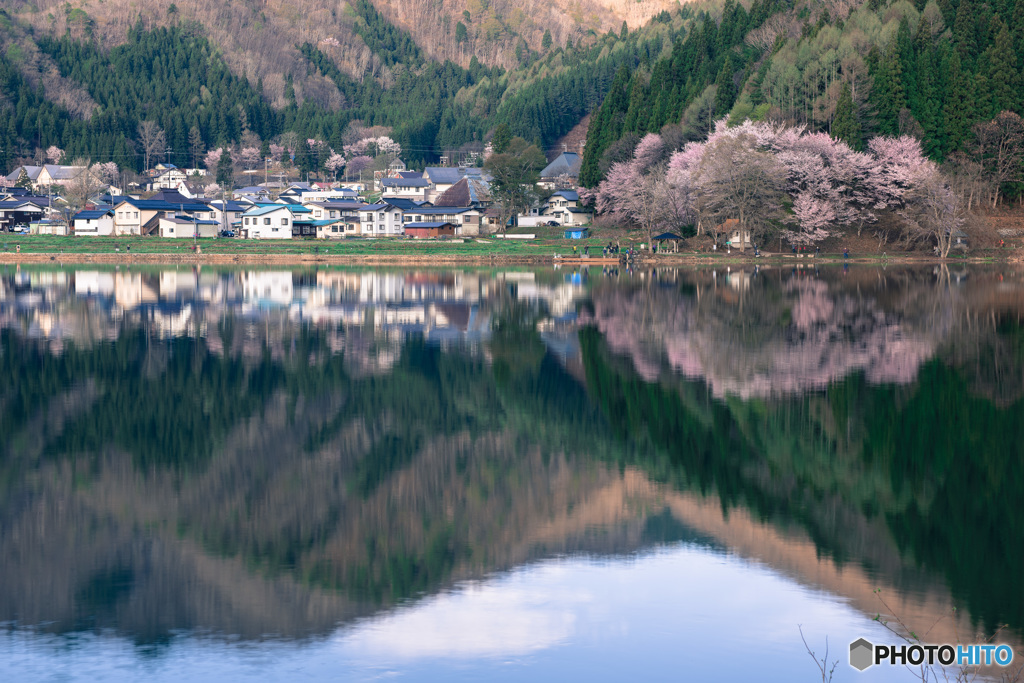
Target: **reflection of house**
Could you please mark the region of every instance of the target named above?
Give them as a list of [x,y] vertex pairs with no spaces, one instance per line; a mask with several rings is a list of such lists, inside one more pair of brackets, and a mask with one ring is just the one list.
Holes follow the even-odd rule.
[[111,272],[87,271],[75,271],[75,291],[78,296],[108,296],[113,294],[115,285],[114,280],[114,274]]
[[287,305],[291,303],[293,298],[293,280],[291,271],[248,271],[241,274],[243,294],[245,301],[259,305]]

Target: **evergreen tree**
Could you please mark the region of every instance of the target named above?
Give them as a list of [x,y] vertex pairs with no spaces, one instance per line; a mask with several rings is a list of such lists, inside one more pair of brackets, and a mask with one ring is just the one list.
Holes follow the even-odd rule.
[[878,133],[885,135],[897,135],[899,126],[899,113],[906,105],[902,79],[902,66],[894,43],[881,55],[877,57],[873,75],[873,98],[876,109],[876,126]]
[[543,36],[541,45],[543,50],[548,50],[551,48],[553,40],[549,29],[545,29]]
[[836,107],[832,127],[832,136],[849,144],[851,148],[858,150],[863,147],[861,128],[855,104],[852,97],[852,92],[848,82],[844,82]]
[[735,99],[734,74],[734,70],[731,55],[726,59],[716,79],[715,110],[715,114],[716,118],[728,114],[732,107]]
[[979,112],[984,118],[994,118],[999,112],[1016,110],[1020,103],[1021,78],[1016,65],[1017,58],[1013,48],[1008,28],[1001,20],[996,19],[996,27],[997,31],[994,44],[986,50],[987,72],[987,85],[990,101],[987,113]]
[[218,162],[216,173],[216,182],[223,188],[232,188],[234,185],[234,177],[232,160],[229,149],[224,148]]
[[944,66],[947,84],[943,109],[943,125],[944,137],[942,147],[943,155],[959,150],[970,131],[970,127],[974,120],[973,84],[969,74],[962,70],[958,51],[949,51]]
[[491,143],[493,152],[497,154],[501,154],[505,153],[512,138],[511,130],[507,123],[501,123],[496,128]]

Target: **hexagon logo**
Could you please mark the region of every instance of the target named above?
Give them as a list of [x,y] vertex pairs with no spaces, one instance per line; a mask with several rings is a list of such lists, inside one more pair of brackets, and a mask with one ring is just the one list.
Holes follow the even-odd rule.
[[873,655],[874,645],[862,637],[850,644],[850,657],[849,661],[851,666],[859,671],[863,671],[873,665]]

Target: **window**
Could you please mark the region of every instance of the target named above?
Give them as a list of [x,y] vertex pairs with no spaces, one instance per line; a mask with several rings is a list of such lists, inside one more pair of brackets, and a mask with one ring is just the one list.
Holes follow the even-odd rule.
[[138,211],[134,212],[134,216],[132,216],[136,219],[138,219],[139,215]]
[[332,226],[331,232],[335,233],[339,232],[339,230],[338,226]]
[[289,224],[289,220],[286,218],[282,218],[281,221],[281,225],[286,226]]
[[268,216],[267,218],[264,218],[264,225],[269,226],[271,222],[271,220]]
[[331,210],[330,213],[330,218],[332,218],[332,219],[337,217],[337,211],[333,210]]
[[378,219],[382,220],[385,218],[385,214],[384,212],[380,212],[378,215]]
[[463,217],[463,223],[466,224],[470,223],[470,216],[466,215],[464,216]]

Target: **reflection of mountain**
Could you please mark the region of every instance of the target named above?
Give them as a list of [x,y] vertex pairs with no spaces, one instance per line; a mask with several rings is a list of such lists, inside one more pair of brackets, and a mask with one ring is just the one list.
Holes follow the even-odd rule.
[[[975,326],[974,338],[954,319],[934,348],[952,364],[925,359],[905,386],[878,386],[868,381],[869,367],[815,392],[721,402],[703,381],[638,373],[636,356],[623,358],[621,340],[592,326],[579,332],[580,382],[563,368],[568,317],[549,318],[545,296],[520,296],[525,277],[481,278],[473,306],[488,317],[488,336],[476,344],[448,345],[372,323],[355,326],[295,313],[349,305],[349,288],[322,283],[288,306],[266,306],[246,317],[235,306],[243,300],[229,276],[192,287],[159,276],[155,291],[179,293],[129,311],[104,298],[42,295],[37,306],[8,305],[33,287],[13,282],[1,307],[7,327],[0,340],[0,444],[0,620],[52,622],[51,629],[114,628],[146,642],[160,641],[177,629],[209,629],[254,638],[270,632],[293,637],[330,631],[335,624],[471,578],[563,552],[630,553],[651,543],[683,539],[725,547],[830,590],[845,591],[861,609],[871,610],[870,588],[880,584],[901,591],[901,613],[935,618],[950,602],[941,579],[980,621],[1024,626],[1024,597],[1017,584],[1024,482],[1015,471],[1024,401],[980,399],[964,379],[966,363],[983,362],[978,352],[958,353],[971,340],[1001,350],[1003,374],[1020,374],[1020,328]],[[715,305],[756,354],[758,338],[779,339],[774,316],[786,297],[825,296],[817,285],[762,285],[755,279],[742,295]],[[653,312],[629,322],[646,341],[660,341],[650,327],[692,307],[696,290],[685,284],[642,290],[599,285],[594,296],[595,320],[630,296]],[[860,297],[858,318],[888,320],[915,334],[928,328],[927,298],[912,277]],[[458,278],[425,274],[402,282],[462,329],[457,303],[444,298]],[[79,331],[57,352],[19,324],[42,312]],[[184,333],[165,340],[160,309],[188,302]],[[728,307],[754,308],[760,296],[762,328],[740,324]],[[561,300],[562,282],[525,287]],[[372,310],[407,302],[374,295]],[[840,300],[856,289],[828,281]],[[292,291],[303,292],[312,276],[295,277]],[[192,291],[223,292],[220,297],[193,296]],[[716,301],[701,290],[699,307]],[[864,324],[872,336],[885,324]]]

